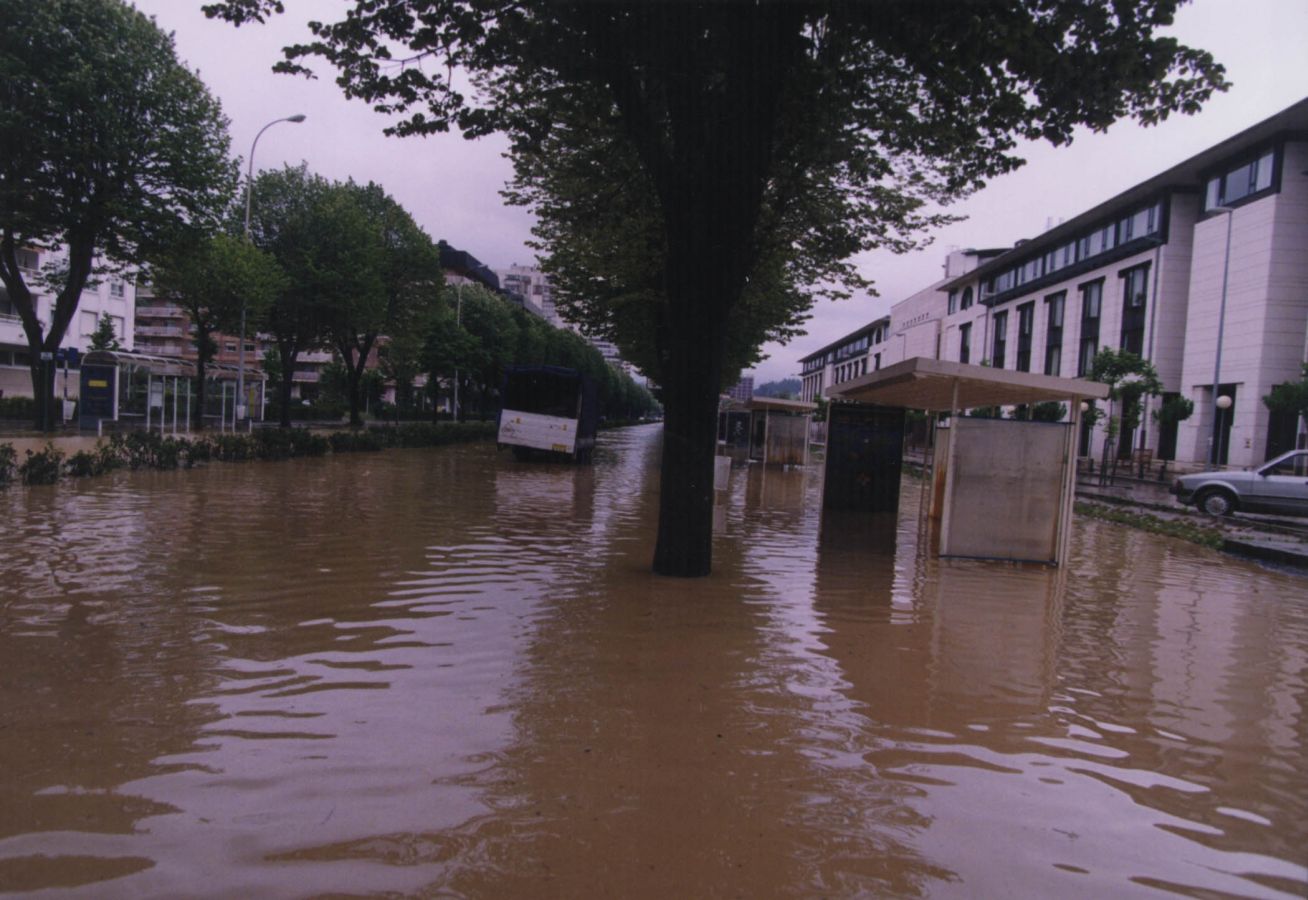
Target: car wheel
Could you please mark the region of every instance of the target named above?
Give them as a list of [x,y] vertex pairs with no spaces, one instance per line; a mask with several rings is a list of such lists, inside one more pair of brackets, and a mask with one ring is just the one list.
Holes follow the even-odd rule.
[[1236,507],[1235,499],[1229,492],[1220,490],[1211,490],[1200,497],[1197,504],[1202,511],[1211,516],[1222,517],[1231,515]]

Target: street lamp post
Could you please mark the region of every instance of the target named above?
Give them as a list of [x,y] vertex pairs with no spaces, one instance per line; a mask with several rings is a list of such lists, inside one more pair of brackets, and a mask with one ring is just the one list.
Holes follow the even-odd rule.
[[1225,419],[1225,413],[1233,404],[1232,398],[1227,395],[1221,395],[1215,400],[1216,412],[1216,426],[1213,439],[1214,450],[1213,448],[1214,468],[1221,457],[1221,439],[1222,425]]
[[[233,430],[237,427],[235,423],[246,417],[246,402],[244,380],[244,365],[247,306],[246,298],[242,294],[240,321],[240,332],[238,348],[238,374],[237,395],[235,402]],[[245,215],[244,220],[244,237],[249,243],[252,200],[252,182],[255,151],[259,139],[267,129],[280,122],[302,123],[307,117],[303,114],[296,114],[291,116],[277,119],[265,125],[256,135],[251,147],[247,171]],[[289,373],[284,373],[284,377],[289,377]]]
[[[454,378],[452,407],[452,415],[453,421],[457,423],[459,420],[458,408],[459,398],[459,374],[457,366],[454,370]],[[462,283],[456,284],[456,325],[461,326],[461,302],[462,298],[461,291]]]
[[1219,455],[1221,411],[1231,405],[1228,397],[1226,407],[1222,406],[1219,394],[1221,366],[1224,332],[1225,309],[1227,300],[1233,208],[1228,206],[1214,206],[1208,211],[1225,213],[1227,223],[1221,295],[1219,307],[1217,337],[1212,393],[1216,407],[1210,444],[1210,467],[1216,469]]

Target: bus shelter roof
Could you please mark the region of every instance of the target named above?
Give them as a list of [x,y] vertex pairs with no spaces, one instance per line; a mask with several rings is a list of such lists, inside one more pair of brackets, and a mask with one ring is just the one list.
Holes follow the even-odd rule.
[[742,411],[773,411],[800,414],[811,413],[817,409],[817,404],[810,402],[755,395],[748,401],[742,401],[731,399],[723,403],[723,410]]
[[[195,361],[182,357],[167,356],[129,351],[94,350],[84,353],[81,360],[87,364],[129,365],[158,376],[195,377],[198,369]],[[237,380],[238,367],[230,364],[211,361],[206,366],[206,378],[217,380]],[[244,374],[245,380],[252,383],[266,380],[265,374],[258,366],[246,365]]]
[[1108,386],[1095,382],[1000,369],[921,357],[914,357],[852,380],[831,393],[832,398],[895,407],[941,412],[991,406],[1011,406],[1053,401],[1079,402],[1107,398]]

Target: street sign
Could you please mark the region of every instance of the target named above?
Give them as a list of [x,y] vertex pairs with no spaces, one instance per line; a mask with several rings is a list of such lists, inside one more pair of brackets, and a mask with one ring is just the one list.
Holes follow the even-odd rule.
[[51,362],[54,358],[54,354],[49,351],[41,351],[39,354],[40,361],[45,362]]

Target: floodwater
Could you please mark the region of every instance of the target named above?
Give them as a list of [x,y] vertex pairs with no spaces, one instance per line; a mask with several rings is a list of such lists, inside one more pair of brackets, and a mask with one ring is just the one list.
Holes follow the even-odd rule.
[[605,435],[593,469],[518,464],[486,445],[139,474],[0,492],[0,890],[80,897],[526,896],[741,897],[790,896],[1096,897],[1146,895],[1302,897],[1308,889],[1308,581],[1172,540],[1081,519],[1065,569],[932,559],[919,550],[915,487],[908,486],[898,522],[818,519],[818,473],[736,470],[718,517],[715,575],[690,582],[648,575],[656,502],[658,429],[636,428]]

